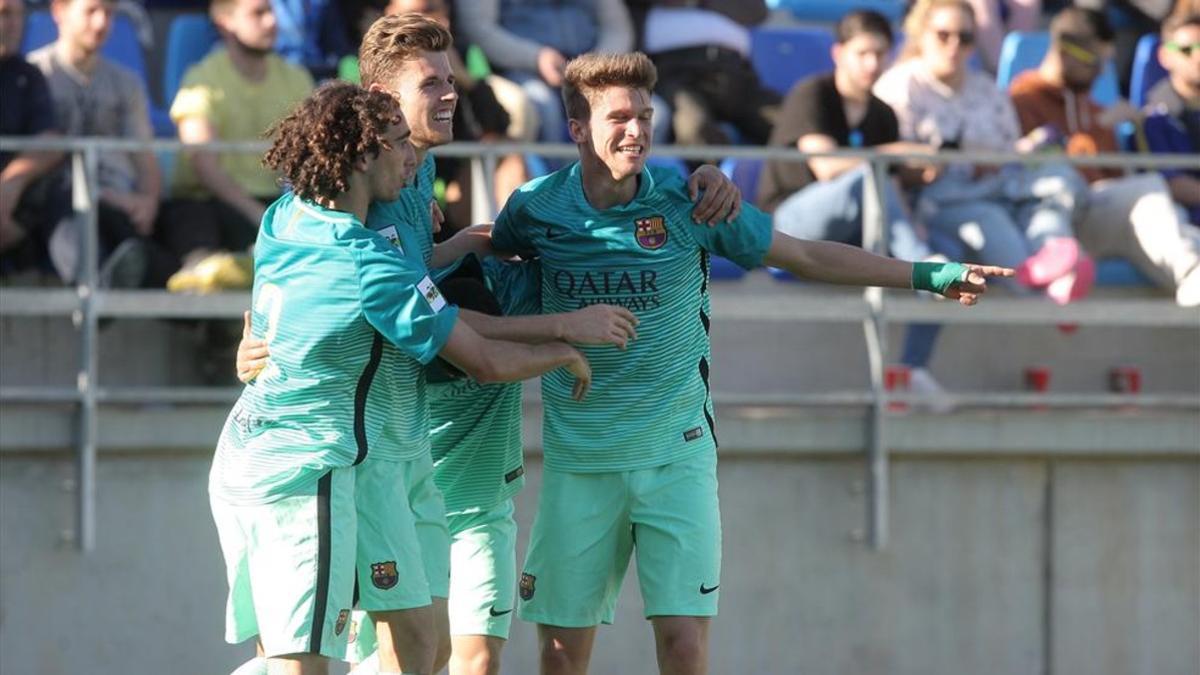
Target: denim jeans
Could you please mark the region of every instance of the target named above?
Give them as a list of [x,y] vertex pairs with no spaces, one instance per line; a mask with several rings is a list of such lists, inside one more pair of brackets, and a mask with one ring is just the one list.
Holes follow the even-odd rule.
[[[800,239],[833,241],[861,246],[864,184],[871,165],[864,164],[831,180],[814,182],[782,202],[774,212],[774,227],[782,233]],[[894,257],[910,261],[923,260],[931,255],[930,247],[919,235],[905,212],[893,182],[889,180],[884,183],[885,218],[888,226],[889,250]],[[933,324],[912,324],[906,331],[901,362],[910,367],[927,367],[941,326]]]

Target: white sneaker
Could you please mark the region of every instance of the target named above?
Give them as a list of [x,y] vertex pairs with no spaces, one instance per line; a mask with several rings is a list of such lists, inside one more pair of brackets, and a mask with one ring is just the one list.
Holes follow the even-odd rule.
[[1176,301],[1179,306],[1186,307],[1193,307],[1200,306],[1200,265],[1196,265],[1184,278],[1177,287],[1176,292]]
[[912,368],[910,374],[909,389],[911,393],[918,394],[928,398],[917,405],[937,414],[950,413],[956,407],[952,396],[943,388],[926,368]]

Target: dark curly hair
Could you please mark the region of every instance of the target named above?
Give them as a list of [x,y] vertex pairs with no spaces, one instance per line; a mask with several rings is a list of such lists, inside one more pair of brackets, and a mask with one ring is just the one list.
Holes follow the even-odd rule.
[[333,82],[321,86],[266,132],[274,141],[262,160],[265,167],[280,173],[282,183],[303,199],[332,199],[349,189],[349,180],[360,160],[392,147],[385,136],[389,126],[404,121],[399,105],[393,97],[383,92],[372,92],[352,84]]

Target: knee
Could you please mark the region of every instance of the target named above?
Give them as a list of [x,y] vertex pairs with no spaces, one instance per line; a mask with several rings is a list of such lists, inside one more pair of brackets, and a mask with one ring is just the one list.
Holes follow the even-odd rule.
[[[446,667],[450,660],[452,655],[452,646],[448,636],[442,636],[439,640],[436,648],[434,666],[433,672],[439,672]],[[489,671],[477,671],[473,669],[466,671],[473,674],[477,672],[484,673]]]
[[495,675],[499,672],[500,662],[498,656],[493,654],[490,650],[481,650],[475,653],[461,657],[455,655],[453,672],[465,675]]
[[541,672],[548,675],[567,675],[582,671],[582,667],[585,662],[585,656],[572,649],[569,643],[551,638],[542,638],[541,643],[541,651],[540,656]]
[[660,655],[662,662],[672,664],[677,671],[690,672],[698,672],[697,667],[705,661],[705,645],[700,630],[692,628],[682,628],[669,631],[664,634],[660,642]]

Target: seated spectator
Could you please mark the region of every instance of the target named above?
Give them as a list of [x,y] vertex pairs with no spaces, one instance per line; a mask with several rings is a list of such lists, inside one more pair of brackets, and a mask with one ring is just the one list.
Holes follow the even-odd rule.
[[633,47],[633,32],[628,12],[622,0],[457,0],[457,15],[462,33],[468,42],[479,45],[491,63],[501,69],[507,77],[521,85],[537,109],[541,124],[538,139],[547,142],[562,142],[565,137],[566,122],[559,93],[567,60],[586,52],[629,52]]
[[338,3],[327,0],[270,0],[277,26],[277,36],[274,48],[285,60],[309,70],[315,80],[328,79],[335,76],[340,58],[354,52],[357,45],[351,45],[341,10]]
[[1159,32],[1163,22],[1171,11],[1174,4],[1172,0],[1074,0],[1074,5],[1081,8],[1105,12],[1115,28],[1115,59],[1121,92],[1128,95],[1131,77],[1133,60],[1138,40],[1145,34]]
[[[459,96],[453,119],[454,139],[462,141],[534,140],[530,138],[516,139],[510,137],[511,119],[508,110],[501,104],[497,89],[506,89],[505,97],[511,102],[525,101],[523,107],[527,112],[533,109],[523,89],[508,79],[493,75],[478,79],[471,73],[457,45],[448,54]],[[470,162],[462,158],[438,157],[436,161],[437,175],[444,186],[445,228],[441,235],[448,237],[459,229],[473,224],[471,213],[472,188]],[[494,180],[494,198],[497,205],[503,205],[509,195],[529,179],[523,156],[509,155],[498,160]],[[431,18],[451,31],[451,19],[447,0],[390,0],[387,14],[411,12]]]
[[[48,84],[55,110],[56,130],[67,136],[97,136],[145,141],[153,140],[144,84],[137,74],[103,57],[100,51],[112,27],[115,2],[110,0],[53,0],[49,8],[58,29],[58,40],[29,54],[29,61],[40,69]],[[160,172],[152,150],[135,152],[106,152],[99,155],[97,183],[100,191],[98,196],[99,252],[102,258],[100,283],[119,287],[162,286],[177,262],[152,240],[159,208]],[[81,273],[84,219],[67,216],[56,224],[48,242],[49,255],[57,273],[66,283],[75,283]]]
[[[835,29],[836,42],[832,50],[835,72],[812,77],[794,86],[785,99],[769,144],[797,148],[803,152],[824,152],[840,148],[874,148],[881,151],[932,152],[932,147],[900,141],[896,116],[888,106],[870,92],[872,87],[883,71],[894,40],[887,18],[873,11],[852,11],[840,20]],[[872,169],[863,159],[812,158],[804,163],[773,160],[765,164],[760,181],[758,201],[764,210],[773,212],[775,229],[796,238],[861,244],[865,180]],[[910,218],[894,182],[886,182],[884,195],[890,254],[905,260],[918,261],[931,259],[933,252]],[[911,388],[922,393],[941,393],[941,389],[927,369],[938,328],[932,325],[918,325],[907,331],[902,362],[911,369]]]
[[[265,130],[311,91],[314,82],[306,70],[285,61],[274,52],[276,24],[269,0],[212,0],[210,13],[222,39],[223,48],[217,48],[186,72],[169,114],[178,127],[180,140],[190,145],[217,141],[251,141],[260,139]],[[206,290],[213,286],[210,279],[227,267],[232,284],[240,286],[245,275],[234,274],[233,260],[221,252],[244,252],[254,243],[265,206],[281,194],[275,176],[261,165],[258,153],[197,150],[186,152],[178,163],[172,201],[168,204],[169,226],[162,234],[170,249],[182,259],[184,267],[169,283],[170,290]],[[212,253],[218,257],[205,262]]]
[[1039,29],[1041,25],[1042,0],[969,0],[975,13],[978,32],[979,52],[984,66],[990,73],[995,73],[1003,41],[1007,33],[1017,31],[1034,31]]
[[[1200,232],[1179,219],[1164,179],[1157,172],[1126,176],[1117,168],[1081,169],[1091,188],[1075,217],[1075,230],[1084,248],[1095,257],[1124,256],[1158,285],[1175,293],[1180,304],[1200,304]],[[1050,25],[1051,47],[1038,69],[1024,72],[1011,85],[1010,91],[1024,134],[1040,129],[1050,138],[1060,139],[1068,154],[1114,153],[1118,151],[1113,125],[1137,114],[1125,101],[1105,110],[1089,97],[1091,89],[1111,51],[1113,34],[1104,15],[1093,10],[1069,8],[1056,15]],[[1197,297],[1185,297],[1192,286]]]
[[[669,118],[676,143],[686,145],[727,145],[737,141],[721,125],[728,122],[746,142],[759,145],[767,143],[779,109],[780,95],[761,83],[750,61],[750,30],[768,17],[765,0],[715,0],[699,3],[676,0],[638,0],[647,9],[643,30],[643,47],[657,66],[659,78],[656,92],[670,108]],[[656,107],[656,117],[664,112]]]
[[[38,267],[45,257],[45,236],[65,214],[70,201],[59,176],[49,176],[61,162],[62,154],[55,152],[5,152],[0,152],[0,275],[6,276]],[[47,84],[40,70],[28,63],[19,53],[25,16],[23,0],[0,0],[0,98],[6,102],[0,109],[0,136],[53,136],[54,110]]]
[[[1163,28],[1159,58],[1169,75],[1151,90],[1148,97],[1148,115],[1144,124],[1146,142],[1151,153],[1200,154],[1200,13],[1175,15]],[[1200,223],[1200,169],[1176,169],[1162,171],[1174,200],[1188,211],[1191,223]]]
[[[992,167],[957,163],[946,166],[938,179],[921,190],[917,211],[936,234],[961,240],[981,263],[1017,268],[1020,285],[1044,290],[1049,297],[1060,304],[1085,296],[1094,282],[1095,266],[1074,237],[1071,226],[1077,198],[1086,187],[1081,177],[1068,165],[1048,162],[1036,168],[1011,165]],[[905,21],[906,41],[904,58],[880,78],[873,91],[892,107],[898,118],[901,138],[942,148],[984,151],[1029,150],[1029,141],[1021,138],[1016,114],[1007,95],[999,91],[990,77],[967,67],[976,37],[973,10],[964,0],[919,0]]]

